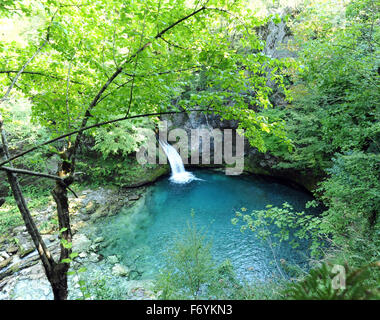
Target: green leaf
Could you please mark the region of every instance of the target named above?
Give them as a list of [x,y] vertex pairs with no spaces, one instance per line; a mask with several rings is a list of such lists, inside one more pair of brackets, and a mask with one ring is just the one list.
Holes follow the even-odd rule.
[[71,259],[67,258],[64,259],[63,260],[62,258],[61,263],[67,263],[69,264],[73,261]]
[[77,252],[73,252],[68,256],[72,259],[73,259],[78,256],[78,253]]

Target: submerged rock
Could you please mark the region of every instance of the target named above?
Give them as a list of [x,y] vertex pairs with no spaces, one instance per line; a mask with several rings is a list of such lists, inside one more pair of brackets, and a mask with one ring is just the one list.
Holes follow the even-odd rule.
[[119,276],[126,277],[130,274],[130,270],[129,268],[125,266],[120,264],[116,264],[112,269],[112,274],[116,276]]
[[95,243],[99,243],[104,241],[104,237],[99,237],[95,239],[94,242]]
[[140,195],[134,194],[129,196],[128,195],[128,199],[131,201],[135,201],[139,199],[140,199]]
[[108,262],[112,264],[117,264],[119,261],[118,257],[115,255],[111,255],[113,256],[108,256],[107,259]]
[[127,284],[127,295],[128,295],[130,299],[136,299],[140,300],[153,299],[157,299],[157,298],[153,291],[154,283],[152,280],[129,280]]
[[93,262],[97,262],[101,260],[101,257],[97,254],[92,252],[91,254],[90,252],[89,261]]
[[94,213],[98,207],[98,204],[92,200],[87,203],[87,205],[83,208],[81,209],[82,213],[85,213],[90,215]]

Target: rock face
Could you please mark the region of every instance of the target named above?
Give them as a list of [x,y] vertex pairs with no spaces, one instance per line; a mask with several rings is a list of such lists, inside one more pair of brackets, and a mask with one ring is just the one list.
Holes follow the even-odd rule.
[[[294,182],[301,185],[310,191],[314,189],[320,177],[314,176],[312,172],[300,172],[290,169],[279,169],[273,168],[280,160],[269,153],[261,153],[255,148],[250,146],[247,140],[245,141],[244,150],[245,150],[244,163],[244,170],[249,173],[267,175],[283,178]],[[193,112],[189,114],[183,113],[164,116],[160,119],[167,121],[168,131],[178,128],[185,129],[189,138],[191,129],[206,129],[210,132],[215,128],[236,130],[238,126],[238,122],[221,120],[219,116],[215,115],[206,115],[202,113]],[[266,44],[263,50],[264,54],[271,57],[276,58],[294,57],[295,53],[287,49],[287,45],[292,36],[284,20],[278,23],[271,21],[265,26],[257,30],[259,35],[266,40]],[[275,107],[287,105],[283,93],[274,82],[269,79],[267,83],[273,90],[270,100]],[[214,163],[213,159],[214,147],[212,138],[210,144],[210,152],[211,164]],[[190,162],[191,148],[189,142],[189,150],[188,159],[183,159],[185,164]],[[291,12],[286,7],[280,14],[281,17]],[[202,142],[199,146],[199,154],[202,155]],[[235,146],[233,143],[232,148],[232,153],[235,154]]]

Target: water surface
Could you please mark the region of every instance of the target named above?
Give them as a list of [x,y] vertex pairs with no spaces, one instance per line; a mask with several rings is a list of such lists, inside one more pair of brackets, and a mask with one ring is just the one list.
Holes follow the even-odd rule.
[[[273,251],[267,243],[257,238],[251,231],[241,232],[239,226],[233,225],[231,220],[242,207],[247,209],[246,213],[256,210],[263,209],[269,204],[280,206],[285,201],[291,204],[296,210],[305,210],[305,203],[312,199],[311,195],[303,191],[277,181],[270,180],[255,176],[227,176],[220,172],[199,170],[192,173],[202,180],[196,180],[186,184],[174,184],[167,178],[162,179],[150,187],[144,202],[137,206],[132,213],[128,210],[123,210],[116,215],[102,220],[96,227],[96,234],[103,236],[106,240],[107,245],[101,253],[107,256],[117,254],[125,265],[130,265],[134,260],[144,279],[154,278],[158,271],[165,265],[165,252],[170,249],[173,243],[183,231],[189,221],[193,221],[199,228],[203,228],[207,233],[207,238],[212,241],[212,254],[219,263],[229,258],[239,276],[249,280],[256,279],[265,280],[278,274],[278,268],[274,262],[284,258],[287,262],[305,266],[307,262],[307,243],[296,250],[289,245],[283,244]],[[195,214],[193,219],[191,215],[192,209]]]

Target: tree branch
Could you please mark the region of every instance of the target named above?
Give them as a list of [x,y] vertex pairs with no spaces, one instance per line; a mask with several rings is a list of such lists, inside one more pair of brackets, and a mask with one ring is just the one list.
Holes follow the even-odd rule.
[[[78,148],[82,134],[82,129],[85,128],[91,111],[97,104],[102,95],[107,89],[109,86],[120,73],[122,73],[124,65],[132,61],[137,55],[143,51],[152,44],[152,41],[149,41],[139,48],[135,53],[131,55],[128,59],[121,63],[121,65],[101,88],[92,101],[86,111],[83,119],[81,124],[81,128],[78,132],[74,145],[69,156],[70,159],[72,159],[72,167],[75,168],[75,160],[76,152]],[[201,8],[176,21],[160,32],[153,39],[157,39],[180,23],[188,19],[202,11],[206,9],[206,7],[201,7]]]
[[66,89],[66,110],[68,126],[68,129],[71,130],[70,112],[69,111],[69,90],[70,78],[71,64],[71,60],[69,63],[67,76]]
[[181,69],[164,71],[158,72],[154,72],[143,74],[138,75],[138,74],[135,75],[125,72],[122,73],[124,74],[131,77],[148,77],[167,74],[180,72],[192,70],[203,67],[200,65],[196,65],[191,67]]
[[128,117],[124,117],[112,120],[102,122],[82,128],[60,136],[56,138],[49,140],[34,147],[25,151],[15,155],[4,161],[0,163],[0,167],[14,160],[23,156],[40,148],[44,146],[60,140],[69,136],[97,127],[121,121],[139,118],[147,117],[164,115],[171,114],[175,114],[187,112],[205,112],[210,110],[204,109],[188,109],[190,110],[177,111],[173,111],[153,113],[138,115]]
[[19,71],[18,71],[11,84],[8,88],[6,93],[5,94],[0,100],[0,104],[4,102],[8,97],[11,91],[16,83],[18,79],[25,69],[30,62],[34,59],[37,54],[41,51],[48,41],[47,38],[43,43],[36,51],[25,63]]
[[161,36],[160,39],[167,43],[169,45],[176,48],[184,50],[190,50],[189,48],[185,48],[171,42],[167,40]]
[[[24,74],[39,75],[41,76],[59,80],[66,81],[66,79],[62,77],[51,75],[44,74],[43,72],[37,71],[23,71],[22,73]],[[16,73],[19,71],[13,70],[0,70],[0,74],[2,74],[6,73],[7,74]],[[76,84],[84,85],[84,83],[70,79],[70,82]]]
[[1,166],[0,169],[0,170],[15,173],[23,174],[41,177],[55,180],[62,181],[63,183],[63,179],[61,177],[53,175],[42,173],[32,171],[21,169],[14,168]]
[[98,102],[99,103],[110,95],[111,95],[117,91],[119,89],[123,87],[132,81],[131,79],[130,79],[125,82],[117,86],[117,88],[116,88],[112,91],[105,95],[100,98]]
[[0,167],[0,170],[13,173],[23,174],[35,176],[45,178],[51,179],[63,183],[70,192],[72,192],[75,197],[78,198],[77,194],[68,186],[66,184],[63,178],[61,178],[61,177],[43,173],[31,171],[29,170],[20,169],[8,167]]

